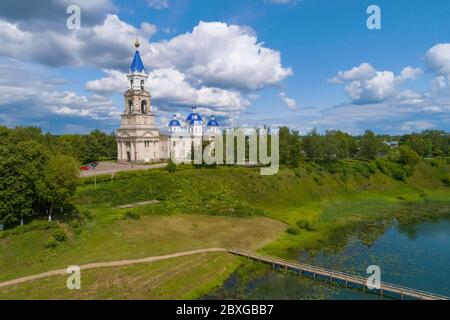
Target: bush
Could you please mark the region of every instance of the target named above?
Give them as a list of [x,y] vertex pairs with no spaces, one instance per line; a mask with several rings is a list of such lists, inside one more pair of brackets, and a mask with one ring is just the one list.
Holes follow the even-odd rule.
[[302,220],[298,220],[297,223],[298,228],[303,229],[301,230],[311,231],[315,231],[315,229],[313,225],[308,221]]
[[94,216],[93,215],[91,211],[87,210],[86,210],[82,212],[81,213],[82,218],[84,218],[88,220],[92,220]]
[[53,239],[57,242],[63,242],[67,241],[68,238],[64,230],[63,229],[59,229],[55,231],[54,232],[52,235]]
[[74,229],[76,229],[80,228],[82,224],[80,220],[76,219],[75,219],[71,221],[70,221],[69,225]]
[[382,173],[399,181],[405,181],[407,177],[408,177],[410,173],[406,167],[394,162],[390,161],[386,159],[380,159],[376,161],[377,166]]
[[319,177],[315,176],[313,176],[313,180],[315,181],[317,185],[322,186],[323,184],[323,183],[320,179]]
[[54,231],[52,235],[47,242],[45,246],[45,247],[50,249],[55,248],[61,243],[67,241],[68,238],[64,230],[60,228],[59,229]]
[[293,235],[298,235],[300,231],[297,227],[289,226],[286,231],[288,234]]
[[53,238],[50,238],[47,242],[45,246],[45,247],[50,249],[54,248],[58,246],[58,242]]
[[401,146],[399,149],[399,155],[398,162],[405,165],[409,165],[413,166],[417,164],[420,160],[420,156],[413,150],[407,146]]
[[140,215],[136,212],[132,211],[127,211],[124,216],[125,218],[130,219],[136,220],[140,219]]
[[173,159],[169,159],[168,164],[166,168],[166,170],[170,173],[175,173],[177,169],[177,165],[171,160]]
[[450,176],[446,177],[445,176],[442,180],[443,184],[448,187],[450,187]]

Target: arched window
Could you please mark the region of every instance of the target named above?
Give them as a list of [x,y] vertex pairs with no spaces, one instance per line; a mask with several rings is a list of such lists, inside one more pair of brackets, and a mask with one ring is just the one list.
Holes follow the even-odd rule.
[[141,113],[146,114],[147,112],[147,101],[145,100],[144,99],[141,103]]
[[133,81],[131,78],[130,83],[130,88],[133,88]]
[[144,80],[141,80],[140,84],[141,90],[144,90],[144,82],[145,84]]
[[128,100],[128,113],[132,113],[133,107],[133,102],[132,100]]

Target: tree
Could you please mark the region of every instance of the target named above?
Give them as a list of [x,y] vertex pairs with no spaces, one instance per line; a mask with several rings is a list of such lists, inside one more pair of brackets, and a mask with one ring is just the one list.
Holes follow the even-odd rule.
[[421,135],[416,134],[412,134],[405,137],[405,145],[407,145],[408,146],[418,154],[423,157],[425,157],[431,154],[433,145],[431,139],[424,137]]
[[75,193],[78,182],[78,176],[79,172],[78,167],[78,162],[73,157],[58,154],[50,158],[46,166],[44,174],[44,179],[39,182],[38,187],[38,193],[41,201],[44,205],[50,218],[55,208],[62,207],[68,204],[74,193]]
[[371,130],[367,130],[362,138],[361,138],[359,146],[360,146],[360,155],[363,159],[372,160],[376,158],[379,154],[382,149],[381,142]]
[[420,156],[414,150],[407,146],[400,146],[399,149],[399,155],[398,162],[405,165],[411,165],[413,166],[417,164],[420,160]]
[[305,152],[308,159],[311,160],[318,160],[322,158],[323,158],[324,152],[324,145],[322,139],[322,137],[318,134],[316,129],[313,129],[313,130],[309,132],[307,136],[303,139],[303,148]]
[[352,137],[346,133],[339,131],[332,130],[327,132],[324,138],[323,145],[324,155],[325,159],[330,160],[339,160],[346,159],[355,154],[357,150],[356,143]]
[[9,141],[3,142],[0,146],[0,223],[10,224],[18,221],[26,217],[32,216],[38,214],[39,204],[39,198],[37,192],[37,184],[41,182],[43,178],[44,167],[48,157],[48,152],[45,146],[35,141],[29,140],[16,144]]
[[298,131],[291,131],[286,127],[281,127],[279,130],[279,142],[280,160],[280,164],[284,164],[290,167],[297,167],[301,159],[301,154],[302,150],[301,147],[302,143],[300,139]]

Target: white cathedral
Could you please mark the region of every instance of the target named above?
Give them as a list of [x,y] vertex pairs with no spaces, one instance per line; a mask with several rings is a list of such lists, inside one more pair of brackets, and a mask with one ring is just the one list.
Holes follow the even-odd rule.
[[124,94],[125,100],[125,108],[124,112],[121,116],[121,125],[117,132],[118,158],[118,163],[144,163],[157,162],[174,157],[180,160],[190,158],[192,147],[202,143],[203,135],[206,135],[211,141],[216,135],[221,134],[220,126],[212,115],[205,128],[203,120],[201,116],[197,111],[196,107],[193,107],[191,112],[186,119],[186,125],[184,128],[174,115],[168,126],[169,130],[168,134],[161,134],[155,123],[155,115],[152,111],[151,104],[151,96],[148,89],[148,76],[139,53],[139,40],[135,42],[136,51],[127,76],[128,80],[128,88]]

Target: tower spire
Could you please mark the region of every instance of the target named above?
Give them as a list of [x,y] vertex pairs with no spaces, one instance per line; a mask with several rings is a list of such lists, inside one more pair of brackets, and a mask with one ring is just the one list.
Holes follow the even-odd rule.
[[140,33],[136,32],[136,37],[135,46],[137,50],[138,50],[138,49],[140,46],[139,38],[139,34]]

